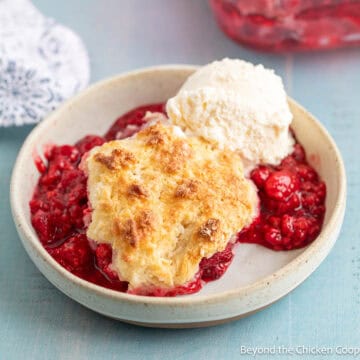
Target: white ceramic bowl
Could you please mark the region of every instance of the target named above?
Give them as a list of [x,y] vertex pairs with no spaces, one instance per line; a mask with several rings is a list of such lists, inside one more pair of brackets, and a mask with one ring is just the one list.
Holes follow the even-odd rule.
[[243,244],[237,246],[235,259],[226,274],[219,280],[208,284],[197,294],[172,298],[159,298],[130,295],[106,289],[83,280],[66,271],[47,253],[40,243],[30,221],[29,202],[38,178],[38,174],[33,161],[33,153],[49,143],[64,144],[72,144],[87,133],[103,134],[118,116],[137,106],[152,103],[163,102],[175,94],[184,81],[196,68],[192,66],[160,66],[124,74],[96,84],[63,105],[33,130],[24,143],[18,156],[13,172],[11,186],[11,203],[15,224],[26,251],[39,269],[54,285],[67,295],[85,306],[109,317],[147,326],[162,327],[194,327],[211,325],[242,317],[267,306],[288,293],[302,282],[315,270],[328,254],[338,236],[343,219],[346,197],[346,181],[343,163],[339,152],[332,138],[314,117],[293,101],[289,100],[294,117],[292,126],[299,140],[307,151],[310,163],[314,166],[327,185],[326,214],[323,229],[317,239],[305,249],[287,252],[275,252],[257,245]]

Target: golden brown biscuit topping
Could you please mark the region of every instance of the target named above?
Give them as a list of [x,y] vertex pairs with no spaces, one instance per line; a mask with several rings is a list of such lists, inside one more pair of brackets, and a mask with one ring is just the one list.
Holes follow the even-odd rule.
[[186,180],[176,188],[175,195],[175,197],[182,198],[187,198],[196,193],[198,189],[198,184],[200,183],[196,180],[190,179],[191,180]]
[[131,195],[138,197],[146,197],[148,196],[148,192],[144,187],[144,186],[136,184],[131,184],[128,189],[128,194]]
[[117,148],[112,151],[110,155],[107,156],[103,154],[99,153],[95,155],[95,160],[107,167],[110,170],[114,170],[118,167],[121,166],[125,166],[134,161],[134,157],[132,153],[120,148]]
[[191,281],[198,270],[201,259],[224,249],[232,236],[251,222],[257,206],[256,193],[250,182],[244,178],[241,159],[237,154],[222,150],[194,137],[188,138],[174,127],[158,122],[141,131],[131,138],[109,142],[92,150],[85,162],[88,178],[89,199],[93,210],[91,222],[87,231],[88,237],[99,243],[110,243],[113,249],[113,267],[118,273],[121,279],[129,282],[129,289],[171,288]]
[[199,232],[199,236],[206,239],[211,240],[213,239],[220,227],[220,220],[216,219],[209,219],[200,227]]

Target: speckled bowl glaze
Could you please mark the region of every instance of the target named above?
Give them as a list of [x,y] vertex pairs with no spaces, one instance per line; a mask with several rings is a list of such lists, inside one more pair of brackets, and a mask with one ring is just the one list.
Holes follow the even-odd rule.
[[315,270],[328,254],[338,236],[344,215],[346,196],[346,179],[342,158],[333,140],[325,129],[312,115],[291,99],[289,101],[294,118],[292,126],[300,142],[304,145],[310,162],[316,169],[327,184],[326,215],[324,225],[320,235],[312,244],[303,249],[286,252],[275,252],[257,245],[247,244],[239,244],[236,248],[235,259],[226,274],[219,280],[208,284],[197,294],[172,298],[160,298],[131,295],[106,289],[83,280],[71,274],[58,264],[43,248],[30,222],[29,201],[38,178],[38,174],[33,161],[33,152],[41,152],[44,145],[51,143],[62,144],[73,143],[86,134],[92,133],[103,134],[118,116],[134,107],[150,103],[163,102],[175,94],[184,81],[196,68],[192,66],[174,65],[149,68],[117,76],[94,85],[63,105],[33,130],[24,143],[18,156],[13,172],[11,184],[11,203],[14,221],[23,244],[30,257],[42,273],[58,288],[67,295],[90,309],[113,318],[141,325],[157,327],[194,327],[214,325],[248,315],[265,307],[287,294],[302,282]]

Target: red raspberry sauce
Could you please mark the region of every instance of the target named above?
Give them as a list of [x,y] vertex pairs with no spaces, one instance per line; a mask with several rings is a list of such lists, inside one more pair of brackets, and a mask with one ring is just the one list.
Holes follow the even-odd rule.
[[[88,207],[86,176],[78,167],[83,155],[94,147],[111,140],[126,138],[137,132],[144,123],[143,118],[147,111],[165,113],[164,104],[151,104],[134,109],[119,117],[104,136],[90,135],[86,136],[74,145],[53,146],[45,151],[46,164],[37,156],[35,161],[40,174],[39,180],[30,203],[32,225],[37,233],[42,244],[52,257],[67,270],[83,279],[110,289],[127,292],[128,284],[120,280],[115,272],[111,269],[112,255],[111,247],[106,244],[91,244],[86,235],[86,226],[83,220],[91,211]],[[294,153],[286,158],[278,167],[261,166],[251,172],[251,177],[258,188],[261,201],[261,213],[251,226],[239,233],[238,242],[258,243],[275,250],[288,250],[304,246],[313,241],[320,231],[324,214],[325,184],[319,180],[315,171],[307,164],[303,148],[297,143]],[[194,293],[199,291],[205,282],[217,280],[225,273],[233,258],[233,244],[229,244],[224,251],[214,254],[211,258],[201,260],[200,269],[194,280],[187,284],[170,290],[156,289],[149,291],[133,290],[132,293],[154,296],[174,296]]]

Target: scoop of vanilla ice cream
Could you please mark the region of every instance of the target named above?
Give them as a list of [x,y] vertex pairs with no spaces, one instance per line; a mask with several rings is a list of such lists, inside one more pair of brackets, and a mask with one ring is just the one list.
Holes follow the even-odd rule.
[[216,142],[222,147],[227,147],[232,150],[240,152],[246,167],[250,169],[260,163],[277,164],[292,151],[294,142],[289,130],[289,126],[292,120],[292,115],[289,108],[286,95],[281,78],[275,74],[273,70],[266,69],[261,65],[256,65],[240,60],[227,58],[220,61],[216,61],[201,68],[188,78],[181,88],[176,96],[168,100],[166,108],[170,121],[184,130],[187,135],[200,136],[211,142]]

